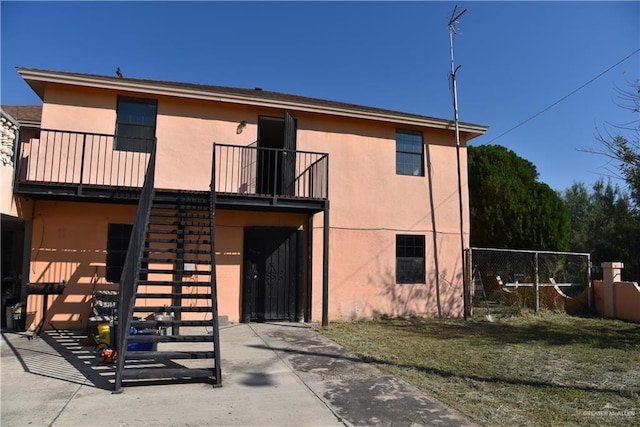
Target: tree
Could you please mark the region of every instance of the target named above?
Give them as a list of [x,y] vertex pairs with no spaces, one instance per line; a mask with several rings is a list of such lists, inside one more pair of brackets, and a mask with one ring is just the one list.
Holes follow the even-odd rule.
[[597,274],[602,262],[615,261],[620,261],[624,262],[623,279],[640,281],[640,222],[629,195],[617,186],[613,186],[610,182],[605,185],[603,180],[598,180],[590,191],[581,183],[576,183],[564,192],[563,198],[571,217],[571,234],[570,247],[572,251],[590,253],[593,267]]
[[598,141],[602,144],[604,151],[600,153],[610,157],[618,164],[621,176],[628,185],[636,208],[640,207],[640,80],[628,84],[631,89],[625,90],[617,89],[618,97],[621,101],[618,105],[624,109],[630,111],[633,115],[630,121],[622,124],[605,126],[606,133],[598,132]]
[[468,148],[469,182],[471,223],[471,242],[473,246],[521,249],[567,250],[569,246],[570,220],[568,210],[560,196],[547,185],[537,181],[538,175],[536,167],[530,162],[518,156],[512,151],[497,145],[486,145]]

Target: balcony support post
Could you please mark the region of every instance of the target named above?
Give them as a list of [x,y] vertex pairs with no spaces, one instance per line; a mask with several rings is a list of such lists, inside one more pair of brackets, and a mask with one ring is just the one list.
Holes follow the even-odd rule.
[[328,284],[329,264],[329,201],[327,200],[325,204],[324,214],[323,237],[323,280],[322,313],[322,327],[326,328],[328,325],[329,283]]

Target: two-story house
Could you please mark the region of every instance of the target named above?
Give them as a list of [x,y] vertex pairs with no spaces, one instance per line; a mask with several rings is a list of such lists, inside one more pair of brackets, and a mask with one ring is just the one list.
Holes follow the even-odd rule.
[[[211,302],[231,322],[282,320],[307,321],[366,318],[380,315],[459,316],[463,315],[463,260],[460,224],[467,243],[469,222],[465,144],[488,130],[485,126],[460,122],[461,195],[459,194],[455,124],[450,120],[267,91],[23,68],[17,71],[43,101],[39,126],[21,126],[16,146],[14,184],[8,197],[3,174],[3,200],[9,200],[13,210],[2,217],[23,221],[25,246],[21,286],[23,298],[27,297],[27,327],[85,328],[90,314],[92,295],[99,289],[119,290],[122,295],[133,285],[131,309],[139,317],[158,311],[172,311],[176,329],[211,319]],[[53,296],[37,290],[37,285],[64,283]],[[133,266],[126,272],[127,255]]]

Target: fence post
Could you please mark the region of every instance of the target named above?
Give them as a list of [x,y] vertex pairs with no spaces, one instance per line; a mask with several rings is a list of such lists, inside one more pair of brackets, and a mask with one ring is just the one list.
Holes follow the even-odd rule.
[[466,306],[465,318],[473,316],[473,308],[472,303],[473,289],[472,285],[471,250],[472,249],[468,248],[464,252],[464,257],[463,261],[466,266],[466,273],[463,279],[463,285],[464,297],[467,301]]
[[621,271],[624,267],[624,264],[620,262],[605,262],[601,264],[603,275],[603,292],[604,300],[603,315],[607,318],[616,318],[616,296],[615,289],[616,291],[615,282],[622,280],[621,279]]
[[591,266],[592,268],[591,262],[590,253],[587,257],[587,292],[588,308],[590,312],[593,308],[593,289],[591,273]]
[[535,272],[535,294],[536,298],[535,305],[535,313],[538,313],[539,309],[539,266],[538,264],[539,260],[539,256],[538,252],[534,252]]

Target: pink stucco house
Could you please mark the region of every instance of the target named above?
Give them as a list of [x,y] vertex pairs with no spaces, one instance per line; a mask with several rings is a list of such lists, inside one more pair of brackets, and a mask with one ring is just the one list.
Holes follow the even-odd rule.
[[[44,327],[85,328],[89,322],[92,296],[100,289],[119,290],[131,303],[128,311],[141,318],[159,311],[172,312],[175,337],[183,327],[207,324],[217,313],[232,322],[281,320],[306,321],[366,318],[379,315],[460,316],[464,313],[458,182],[455,131],[451,120],[254,89],[246,89],[22,68],[17,69],[20,75],[42,100],[40,120],[21,124],[13,165],[3,165],[2,221],[17,225],[18,246],[24,244],[24,251],[14,250],[13,268],[22,300],[27,298],[27,329],[43,323]],[[487,131],[486,126],[460,123],[464,238],[468,241],[468,199],[466,178],[466,143]],[[37,289],[64,282],[58,293],[47,295]],[[16,107],[2,106],[10,114]]]

